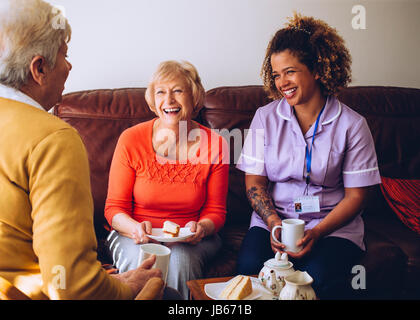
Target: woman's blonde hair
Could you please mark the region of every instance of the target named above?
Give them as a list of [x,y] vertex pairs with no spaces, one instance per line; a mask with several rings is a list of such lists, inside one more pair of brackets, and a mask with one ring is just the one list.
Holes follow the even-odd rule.
[[282,94],[276,88],[272,74],[271,57],[273,54],[288,50],[303,64],[307,66],[310,71],[320,77],[318,81],[323,95],[334,95],[351,82],[351,56],[342,37],[338,34],[336,30],[323,21],[310,17],[302,16],[296,12],[283,29],[278,30],[269,43],[263,65],[261,73],[264,83],[264,87],[270,98],[277,99],[281,98]]
[[191,91],[194,107],[193,117],[196,115],[203,105],[205,93],[199,74],[195,67],[190,63],[186,61],[175,61],[171,60],[169,61],[165,61],[159,64],[149,83],[145,94],[145,98],[151,110],[156,113],[156,110],[154,96],[154,87],[157,82],[164,81],[170,81],[181,77],[185,79]]
[[49,67],[54,68],[58,51],[64,42],[69,42],[71,37],[71,29],[67,20],[59,9],[41,0],[1,0],[0,11],[0,83],[7,86],[19,89],[26,83],[30,70],[30,65],[33,58],[38,55],[44,57]]

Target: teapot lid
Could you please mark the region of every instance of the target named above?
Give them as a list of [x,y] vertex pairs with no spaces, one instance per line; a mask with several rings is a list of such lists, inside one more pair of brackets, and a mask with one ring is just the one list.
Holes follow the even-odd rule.
[[264,263],[267,267],[273,268],[288,269],[293,266],[293,262],[292,264],[289,260],[288,262],[288,257],[287,253],[279,254],[281,253],[277,252],[274,258],[269,260]]

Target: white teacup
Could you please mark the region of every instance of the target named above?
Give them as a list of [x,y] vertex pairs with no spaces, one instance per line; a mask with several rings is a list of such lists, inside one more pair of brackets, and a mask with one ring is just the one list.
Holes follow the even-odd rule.
[[167,247],[163,245],[151,243],[146,244],[140,245],[140,250],[139,255],[138,266],[145,260],[152,255],[156,255],[156,261],[152,268],[157,268],[161,270],[162,274],[162,278],[166,284],[171,250]]
[[[273,238],[276,242],[284,244],[286,246],[285,251],[295,252],[296,253],[303,249],[300,245],[299,248],[296,244],[298,240],[302,239],[304,235],[304,231],[305,223],[302,219],[286,219],[282,221],[282,226],[276,226],[273,228],[271,233]],[[281,242],[277,239],[275,235],[275,231],[280,228],[282,229],[281,236]]]

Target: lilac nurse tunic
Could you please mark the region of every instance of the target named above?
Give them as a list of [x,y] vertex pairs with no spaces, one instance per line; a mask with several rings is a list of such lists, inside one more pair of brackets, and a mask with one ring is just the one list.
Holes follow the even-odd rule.
[[[310,229],[316,226],[344,197],[344,188],[372,186],[381,182],[373,139],[365,119],[333,96],[329,96],[319,122],[312,149],[312,160],[310,182],[307,195],[319,196],[320,212],[304,213],[295,213],[294,200],[304,194],[306,185],[306,167],[305,152],[307,144],[310,145],[314,131],[314,124],[304,136],[295,115],[294,110],[285,99],[274,101],[265,106],[258,109],[253,119],[244,144],[241,155],[238,160],[237,168],[250,174],[266,176],[270,182],[269,187],[277,212],[282,219],[289,218],[299,218],[305,221],[305,229]],[[365,251],[363,240],[364,232],[363,222],[360,213],[346,225],[328,235],[349,239]],[[250,227],[257,226],[270,230],[256,212],[253,212]]]

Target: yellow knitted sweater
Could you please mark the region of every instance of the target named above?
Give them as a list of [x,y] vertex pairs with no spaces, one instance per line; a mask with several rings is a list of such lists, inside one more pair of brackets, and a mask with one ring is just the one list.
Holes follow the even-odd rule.
[[0,276],[4,277],[29,296],[36,299],[132,299],[133,295],[129,287],[106,274],[97,258],[96,251],[97,244],[93,226],[93,204],[90,187],[88,158],[81,139],[76,130],[56,117],[32,106],[11,100],[0,98]]

